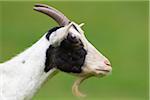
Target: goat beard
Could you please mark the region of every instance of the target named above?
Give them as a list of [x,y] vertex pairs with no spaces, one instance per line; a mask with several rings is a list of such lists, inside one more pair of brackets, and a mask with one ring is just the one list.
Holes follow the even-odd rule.
[[80,85],[84,80],[89,78],[93,76],[91,75],[87,75],[83,76],[79,76],[74,82],[72,88],[72,92],[75,96],[80,97],[85,97],[86,95],[80,92],[79,87]]

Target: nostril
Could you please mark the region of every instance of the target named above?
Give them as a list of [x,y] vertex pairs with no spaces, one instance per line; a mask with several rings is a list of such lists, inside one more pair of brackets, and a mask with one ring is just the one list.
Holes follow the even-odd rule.
[[107,66],[111,66],[111,65],[109,61],[105,60],[104,62]]

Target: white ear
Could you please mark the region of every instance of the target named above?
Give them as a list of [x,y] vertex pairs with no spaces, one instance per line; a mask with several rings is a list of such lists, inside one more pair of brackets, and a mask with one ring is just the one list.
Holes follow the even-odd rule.
[[78,26],[80,27],[84,26],[84,23],[82,23]]
[[66,38],[69,32],[69,30],[73,24],[72,21],[70,24],[63,27],[55,31],[50,37],[50,44],[54,46],[59,46],[62,41]]

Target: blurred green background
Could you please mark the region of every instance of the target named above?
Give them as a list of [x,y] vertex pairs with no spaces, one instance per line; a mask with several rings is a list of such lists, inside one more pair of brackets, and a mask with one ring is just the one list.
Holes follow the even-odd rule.
[[[52,6],[62,11],[67,16],[72,20],[78,23],[84,22],[85,24],[82,30],[85,30],[85,34],[92,44],[107,57],[108,57],[112,64],[113,70],[112,75],[102,78],[91,78],[85,81],[80,87],[81,91],[87,94],[87,98],[81,98],[84,100],[148,100],[148,1],[142,2],[115,2],[117,1],[108,2],[94,1],[96,2],[88,1],[77,1],[79,2],[71,1],[52,1],[50,2],[37,2],[40,3],[44,3]],[[0,1],[0,40],[0,62],[4,62],[22,51],[34,43],[46,32],[51,28],[57,25],[53,20],[46,16],[40,13],[36,12],[32,10],[33,6],[36,2],[20,2],[18,1],[8,2]],[[40,90],[35,96],[32,100],[74,100],[79,99],[72,95],[71,91],[71,87],[76,77],[63,73],[59,73],[47,82]]]

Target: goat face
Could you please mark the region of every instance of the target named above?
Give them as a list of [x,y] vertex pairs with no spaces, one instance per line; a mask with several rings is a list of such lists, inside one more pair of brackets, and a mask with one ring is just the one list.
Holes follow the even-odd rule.
[[56,9],[47,5],[41,4],[36,4],[34,8],[35,11],[41,12],[47,15],[55,20],[60,26],[61,27],[56,27],[49,31],[46,37],[49,41],[50,43],[50,45],[46,53],[46,62],[45,64],[46,66],[44,70],[47,72],[48,71],[52,68],[55,67],[61,70],[62,71],[67,72],[78,73],[77,75],[85,76],[90,74],[95,75],[105,75],[110,72],[111,72],[112,69],[110,63],[107,58],[105,58],[102,54],[98,52],[94,46],[86,39],[84,35],[84,31],[79,27],[83,26],[70,21],[65,15]]
[[110,63],[102,54],[98,52],[94,46],[89,42],[88,41],[84,35],[84,31],[81,29],[81,25],[79,25],[73,22],[70,23],[70,24],[63,27],[61,27],[53,28],[46,36],[50,43],[50,45],[48,49],[47,48],[46,57],[47,57],[45,65],[46,65],[45,70],[46,72],[50,70],[52,68],[56,68],[62,71],[70,73],[74,73],[74,74],[82,76],[83,75],[105,75],[109,73],[112,69],[110,65]]

